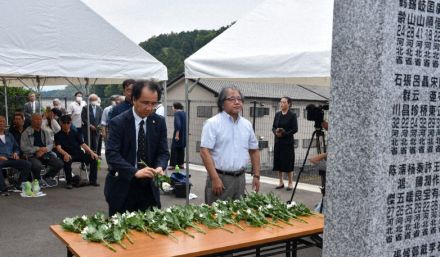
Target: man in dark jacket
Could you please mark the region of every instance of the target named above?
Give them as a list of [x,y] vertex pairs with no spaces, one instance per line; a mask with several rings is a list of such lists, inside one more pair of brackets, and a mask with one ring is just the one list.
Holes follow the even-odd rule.
[[28,179],[30,174],[31,168],[31,163],[25,160],[19,160],[19,153],[20,151],[18,145],[13,136],[13,135],[6,131],[6,120],[4,116],[0,116],[0,193],[3,195],[7,195],[7,191],[2,171],[1,170],[2,168],[11,167],[17,169],[20,173],[20,177],[19,182],[22,182]]
[[[85,143],[88,144],[93,151],[96,151],[98,147],[99,131],[98,127],[101,124],[102,110],[98,103],[98,96],[95,94],[91,94],[89,97],[89,104],[84,106],[81,114],[82,124],[83,124],[82,128],[82,132],[84,139]],[[88,138],[88,134],[87,127],[90,131],[90,144]],[[87,112],[87,111],[89,111],[89,118]],[[91,122],[88,122],[88,118],[89,120]]]
[[161,207],[159,191],[155,184],[153,179],[156,174],[163,174],[163,170],[166,169],[169,156],[167,141],[167,132],[165,120],[164,118],[154,113],[154,108],[157,104],[161,95],[160,86],[154,82],[148,81],[138,81],[133,87],[133,108],[115,117],[110,121],[109,128],[109,135],[106,148],[106,156],[109,166],[109,173],[106,178],[104,193],[109,206],[109,216],[117,212],[144,210],[154,206]]
[[122,113],[132,108],[133,105],[132,100],[132,94],[133,86],[135,82],[136,81],[132,79],[128,79],[124,81],[123,81],[122,85],[123,89],[123,94],[125,98],[124,101],[117,105],[110,111],[107,123],[113,118]]

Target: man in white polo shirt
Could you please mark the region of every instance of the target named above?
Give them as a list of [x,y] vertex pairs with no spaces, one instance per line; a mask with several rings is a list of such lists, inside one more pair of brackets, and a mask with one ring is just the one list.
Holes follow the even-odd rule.
[[258,142],[250,122],[244,118],[240,116],[243,106],[243,97],[238,88],[231,86],[222,89],[219,95],[217,103],[220,112],[206,121],[202,130],[200,154],[208,173],[205,191],[205,203],[211,204],[218,199],[237,199],[244,195],[245,189],[245,167],[251,159],[253,176],[252,187],[255,191],[259,192],[260,164],[260,157],[258,147]]
[[86,107],[86,103],[87,102],[83,101],[83,94],[80,92],[76,92],[74,96],[75,96],[75,100],[68,106],[67,113],[71,115],[72,123],[75,127],[81,133],[82,122],[81,117],[82,110],[85,105]]

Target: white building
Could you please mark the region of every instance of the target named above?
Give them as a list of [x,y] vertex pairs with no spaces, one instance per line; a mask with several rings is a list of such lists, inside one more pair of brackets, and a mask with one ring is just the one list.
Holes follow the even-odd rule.
[[[204,121],[219,112],[216,103],[218,95],[222,88],[229,85],[233,85],[239,88],[242,92],[245,98],[242,116],[253,123],[253,117],[254,101],[256,102],[255,125],[256,136],[260,139],[261,153],[261,163],[263,168],[271,169],[273,160],[273,151],[274,137],[271,130],[275,113],[279,110],[279,101],[281,97],[287,96],[293,99],[293,103],[292,110],[297,114],[299,130],[295,135],[295,167],[301,166],[314,129],[314,122],[306,120],[306,106],[310,104],[321,105],[325,103],[329,97],[329,88],[321,86],[310,86],[241,82],[235,82],[216,80],[205,80],[201,79],[198,83],[194,84],[195,81],[190,80],[189,84],[193,85],[189,90],[190,110],[189,117],[189,143],[190,163],[202,163],[199,153],[199,149],[201,133]],[[185,96],[184,76],[182,75],[169,83],[167,87],[167,117],[168,137],[170,142],[173,131],[173,121],[172,106],[173,102],[181,102],[184,106]],[[316,154],[316,147],[310,150],[310,155]]]

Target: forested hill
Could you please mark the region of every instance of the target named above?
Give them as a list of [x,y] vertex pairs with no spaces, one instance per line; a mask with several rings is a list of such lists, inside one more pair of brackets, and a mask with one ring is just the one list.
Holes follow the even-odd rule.
[[184,60],[224,31],[230,26],[226,26],[216,30],[197,30],[177,33],[163,34],[152,37],[146,41],[139,43],[140,46],[164,64],[168,69],[168,77],[170,81],[184,72]]

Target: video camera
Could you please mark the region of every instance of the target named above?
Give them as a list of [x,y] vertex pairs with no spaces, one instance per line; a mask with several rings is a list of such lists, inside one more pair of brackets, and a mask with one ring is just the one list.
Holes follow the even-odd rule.
[[316,122],[315,123],[314,127],[317,129],[322,129],[322,123],[324,120],[324,110],[329,110],[329,104],[326,104],[317,106],[313,104],[310,104],[306,106],[307,114],[307,120],[312,121]]

